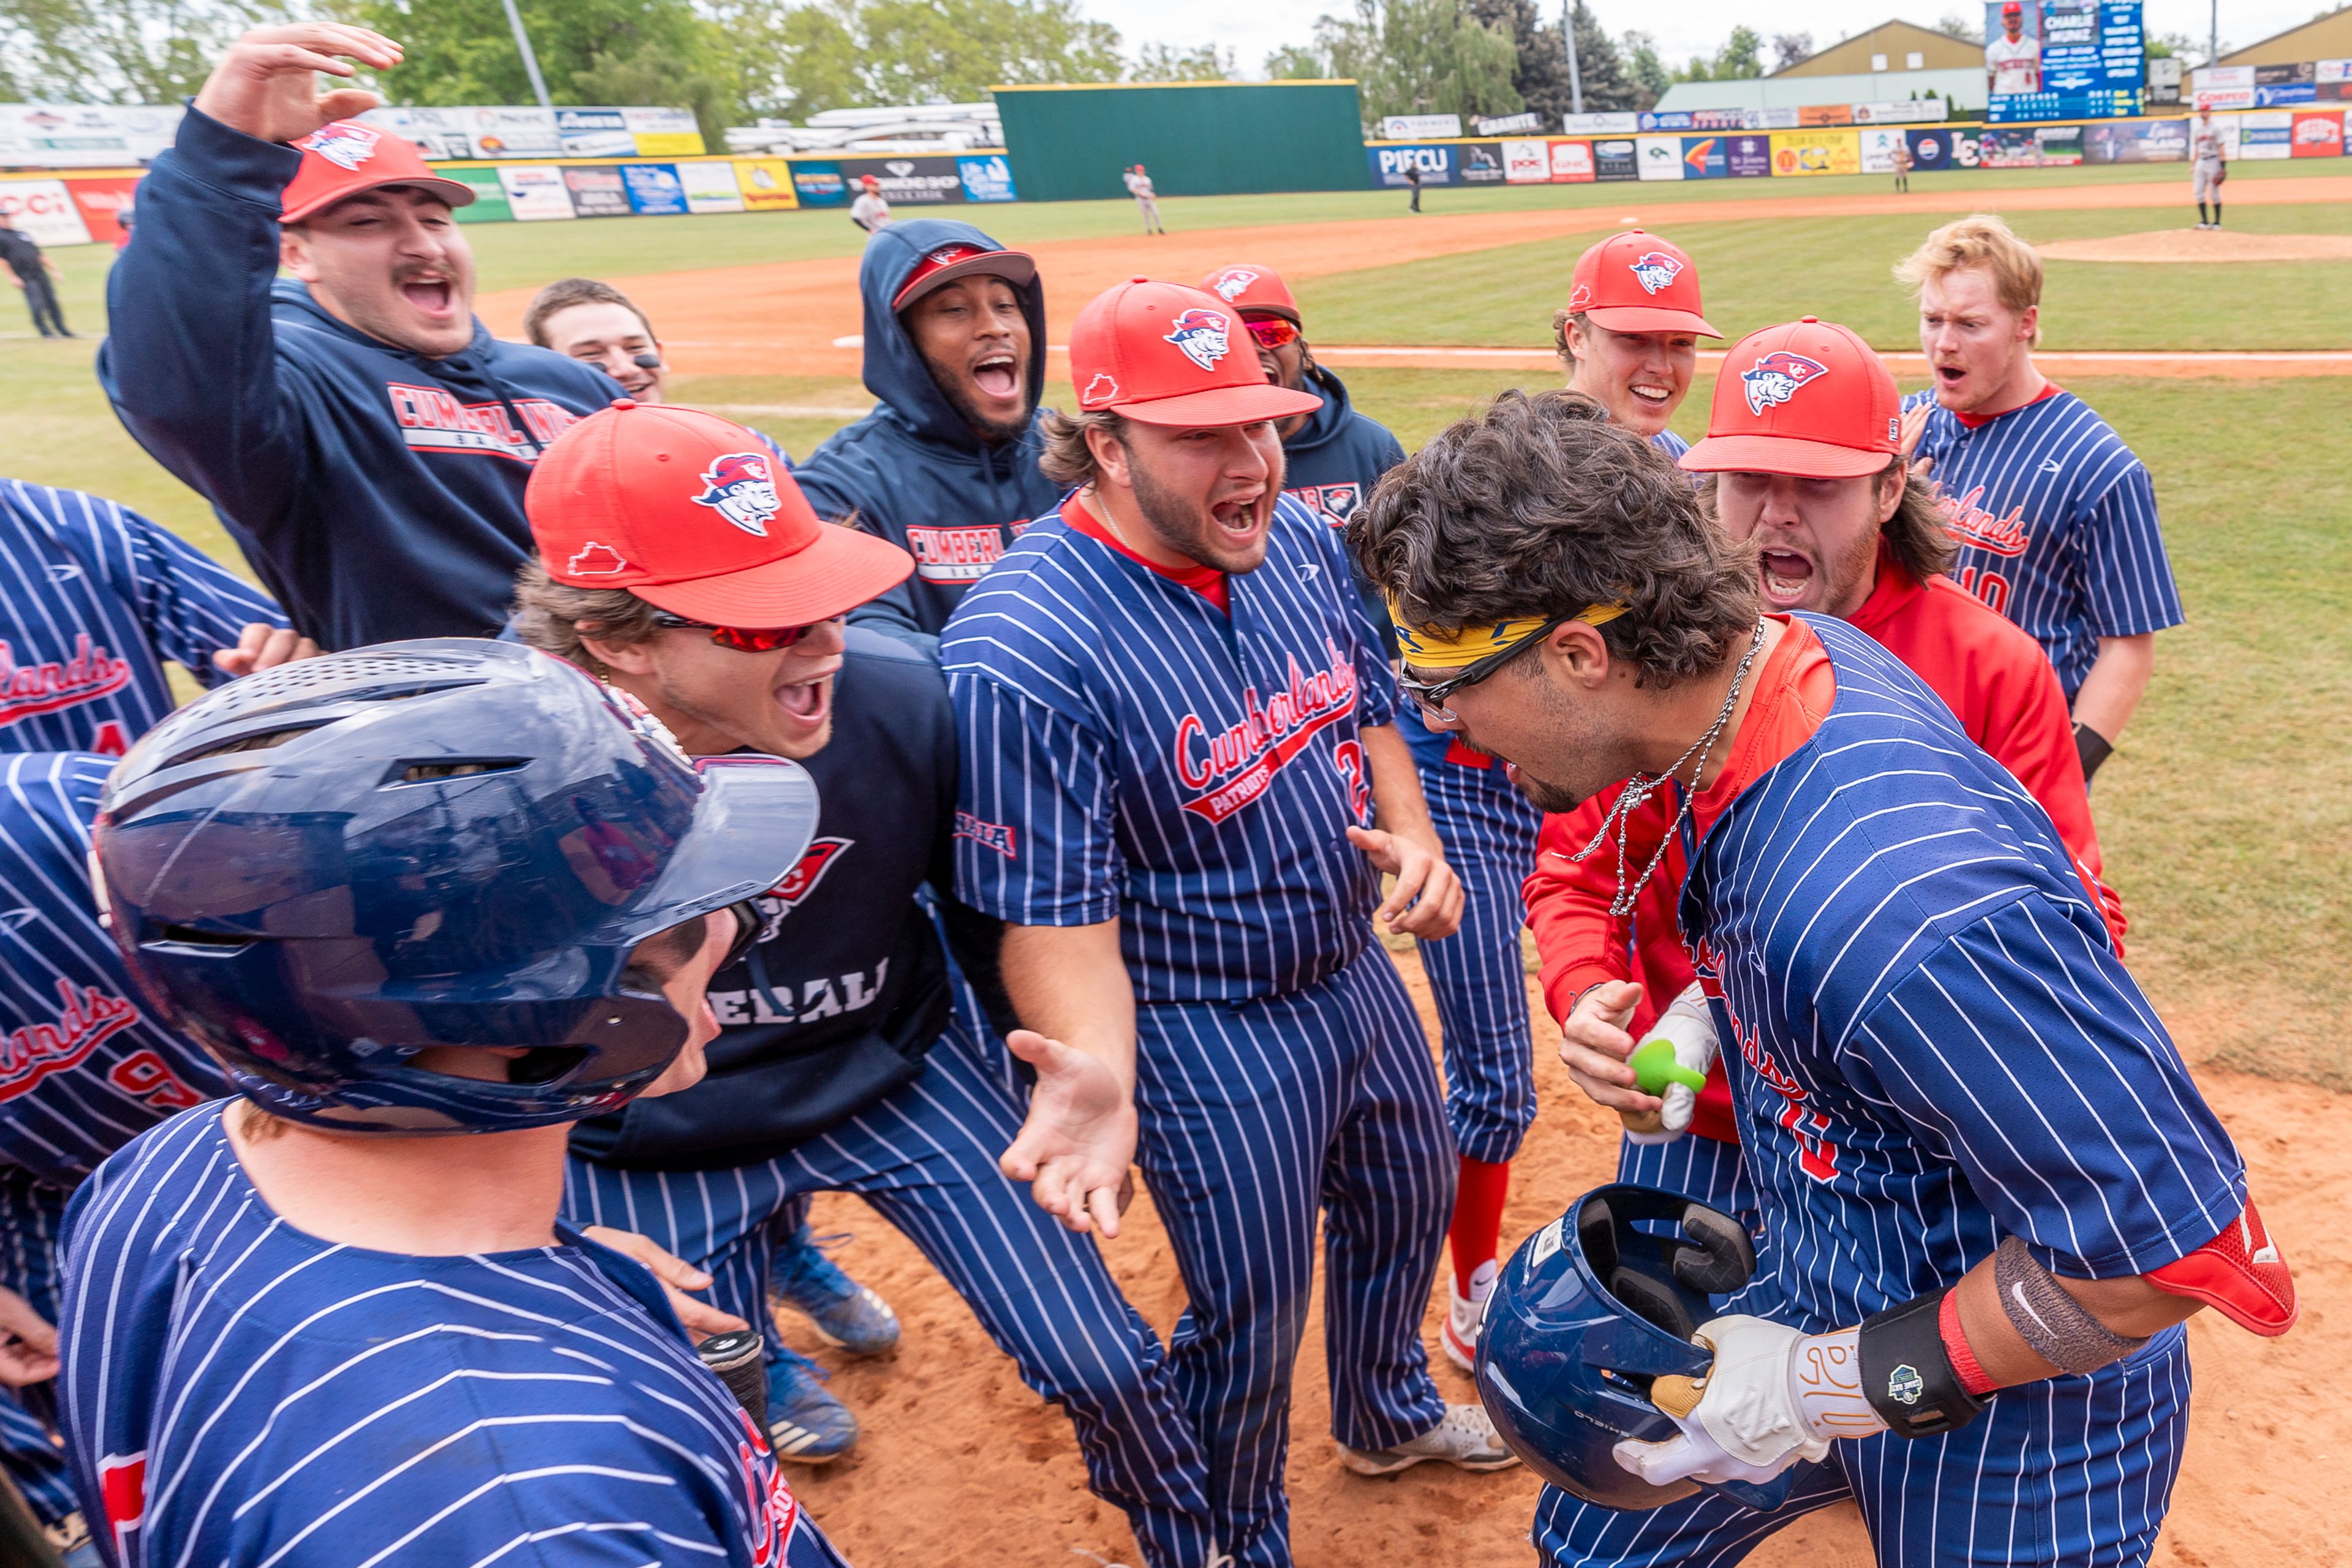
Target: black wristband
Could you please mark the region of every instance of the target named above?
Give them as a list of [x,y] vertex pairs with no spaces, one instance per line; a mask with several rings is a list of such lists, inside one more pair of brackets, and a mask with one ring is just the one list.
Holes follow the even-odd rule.
[[2109,741],[2080,721],[2074,721],[2072,731],[2077,746],[2082,769],[2086,784],[2105,761],[2112,754],[2113,747]]
[[1940,1332],[1939,1312],[1946,1291],[1934,1292],[1874,1315],[1863,1322],[1856,1342],[1864,1395],[1895,1436],[1908,1439],[1937,1436],[1964,1427],[1982,1410],[1987,1401],[1966,1392],[1953,1368]]

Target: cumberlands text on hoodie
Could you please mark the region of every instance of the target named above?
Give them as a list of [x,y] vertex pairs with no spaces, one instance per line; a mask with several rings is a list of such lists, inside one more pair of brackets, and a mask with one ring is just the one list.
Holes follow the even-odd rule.
[[[821,517],[846,520],[909,551],[918,562],[914,576],[854,614],[852,620],[929,648],[964,592],[993,565],[1029,520],[1052,510],[1064,493],[1036,466],[1042,443],[1034,421],[1018,442],[983,444],[940,391],[891,303],[928,253],[956,243],[1002,250],[1000,243],[968,224],[924,217],[894,224],[876,233],[866,244],[859,273],[864,306],[864,382],[881,403],[870,414],[829,437],[795,470],[795,478]],[[1017,289],[1029,327],[1028,389],[1036,397],[1045,372],[1046,331],[1041,284]]]
[[167,468],[206,497],[297,627],[331,649],[415,637],[494,635],[504,621],[517,567],[531,549],[523,491],[540,451],[569,425],[619,395],[619,386],[593,367],[543,349],[496,341],[478,321],[470,345],[446,358],[426,358],[375,340],[326,313],[299,282],[278,279],[280,195],[300,163],[295,150],[236,132],[192,108],[139,189],[138,226],[107,282],[111,330],[97,361],[101,384],[128,431]]

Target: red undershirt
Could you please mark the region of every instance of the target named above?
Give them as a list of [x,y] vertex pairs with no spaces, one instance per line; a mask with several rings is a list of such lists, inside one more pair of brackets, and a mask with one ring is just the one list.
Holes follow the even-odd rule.
[[2056,383],[2045,381],[2042,390],[2023,404],[1990,415],[1975,415],[1955,411],[1955,419],[1966,428],[1973,429],[1981,427],[2002,416],[2061,394],[2063,390]]
[[1230,614],[1230,594],[1227,575],[1215,568],[1196,563],[1189,567],[1172,568],[1154,562],[1136,552],[1116,537],[1076,492],[1061,506],[1060,516],[1070,527],[1167,579],[1198,593],[1223,613]]

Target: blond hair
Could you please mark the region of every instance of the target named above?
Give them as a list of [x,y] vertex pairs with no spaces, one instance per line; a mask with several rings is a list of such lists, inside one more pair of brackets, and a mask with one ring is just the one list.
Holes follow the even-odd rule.
[[[2043,283],[2043,268],[2038,254],[1997,216],[1978,213],[1946,225],[1931,233],[1923,244],[1893,269],[1896,279],[1916,292],[1928,281],[1958,271],[1982,268],[1991,274],[2000,302],[2021,315],[2038,305]],[[2038,346],[2040,333],[2038,321],[2030,344]]]

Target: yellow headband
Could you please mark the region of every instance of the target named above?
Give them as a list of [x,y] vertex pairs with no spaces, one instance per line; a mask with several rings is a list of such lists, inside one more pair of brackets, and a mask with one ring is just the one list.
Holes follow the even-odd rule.
[[[1391,599],[1390,608],[1404,662],[1425,668],[1463,668],[1521,643],[1546,625],[1546,618],[1524,618],[1449,631],[1437,627],[1407,624]],[[1620,603],[1591,605],[1570,619],[1598,626],[1626,614],[1629,607]]]

